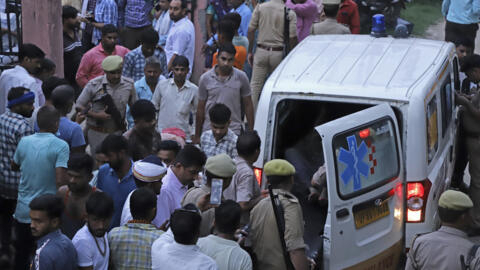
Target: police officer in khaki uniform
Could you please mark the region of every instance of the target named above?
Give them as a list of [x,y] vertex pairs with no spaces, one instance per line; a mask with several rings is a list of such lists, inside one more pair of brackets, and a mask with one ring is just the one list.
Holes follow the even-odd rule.
[[184,196],[181,203],[182,206],[192,203],[196,205],[201,212],[202,220],[200,227],[200,238],[210,234],[214,224],[215,211],[214,210],[215,205],[210,204],[212,179],[222,179],[223,181],[222,193],[230,184],[232,178],[236,171],[236,167],[234,162],[228,155],[223,153],[208,158],[205,165],[206,184],[202,184],[198,187],[194,187],[188,190]]
[[[280,159],[275,159],[266,163],[264,167],[264,172],[267,178],[268,182],[272,187],[273,193],[278,195],[283,211],[284,225],[285,223],[284,238],[288,254],[295,269],[309,269],[309,262],[305,254],[305,244],[303,239],[304,229],[304,222],[301,207],[298,200],[290,191],[293,185],[294,180],[295,168],[288,161]],[[271,199],[268,197],[261,200],[251,211],[250,216],[251,230],[249,236],[252,242],[253,250],[257,257],[258,265],[258,269],[267,270],[283,270],[287,269],[281,242],[272,204]]]
[[350,29],[346,26],[337,22],[337,19],[336,19],[340,4],[341,0],[324,0],[323,2],[326,19],[320,22],[316,23],[312,25],[310,33],[313,35],[328,34],[351,34]]
[[122,134],[125,128],[125,121],[126,105],[132,106],[138,98],[134,87],[134,83],[131,79],[121,76],[123,60],[122,57],[116,55],[107,57],[103,60],[102,65],[105,75],[97,77],[88,82],[77,100],[77,111],[87,116],[87,136],[92,154],[108,135],[113,133]]
[[[466,261],[468,254],[474,243],[469,240],[465,231],[468,229],[469,221],[469,211],[473,206],[472,200],[465,194],[459,191],[447,190],[440,196],[438,206],[439,216],[442,222],[441,228],[437,231],[416,237],[413,241],[410,250],[407,255],[406,269],[462,269],[461,264],[461,256],[463,255]],[[480,265],[477,260],[473,260],[471,265],[475,266],[470,269],[479,269]]]
[[[469,171],[471,179],[469,190],[469,194],[474,206],[471,212],[474,228],[477,229],[477,234],[480,234],[480,93],[477,86],[477,89],[471,91],[472,95],[468,95],[456,92],[455,98],[455,102],[460,105],[462,125],[465,135],[465,140],[469,164]],[[480,81],[480,56],[476,55],[472,55],[470,56],[464,57],[461,69],[467,76],[470,81],[478,85]]]
[[[255,31],[258,30],[257,44],[254,58],[252,52],[253,45],[249,46],[248,60],[249,64],[253,67],[251,83],[252,95],[254,106],[256,108],[261,91],[267,77],[279,64],[282,60],[284,55],[284,39],[285,5],[283,0],[272,0],[257,5],[252,15],[248,30],[248,36],[249,44],[254,44]],[[291,49],[297,44],[296,25],[296,13],[288,9],[289,27],[289,43]]]

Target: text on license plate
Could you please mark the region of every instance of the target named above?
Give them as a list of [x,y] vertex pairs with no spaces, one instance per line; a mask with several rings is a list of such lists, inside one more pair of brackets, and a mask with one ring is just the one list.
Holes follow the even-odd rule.
[[355,226],[357,229],[365,226],[390,214],[388,203],[389,202],[385,202],[379,206],[374,206],[364,209],[358,211],[354,213]]

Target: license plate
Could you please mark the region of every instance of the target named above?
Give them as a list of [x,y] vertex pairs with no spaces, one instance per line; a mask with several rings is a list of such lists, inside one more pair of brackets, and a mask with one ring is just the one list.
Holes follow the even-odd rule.
[[388,203],[389,202],[385,202],[379,206],[374,206],[364,209],[358,211],[354,213],[354,215],[355,225],[357,229],[361,228],[386,216],[390,214]]

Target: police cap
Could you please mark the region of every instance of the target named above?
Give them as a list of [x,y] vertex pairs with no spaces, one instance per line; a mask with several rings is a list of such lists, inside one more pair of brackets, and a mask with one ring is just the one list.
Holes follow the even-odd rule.
[[266,176],[287,176],[294,175],[295,173],[295,169],[293,165],[287,161],[282,159],[273,159],[265,164],[264,167],[264,172]]
[[121,68],[122,68],[123,58],[120,56],[116,55],[112,55],[107,57],[102,61],[102,67],[104,71],[109,72],[113,71],[118,70]]
[[205,167],[206,171],[207,171],[212,174],[219,177],[229,178],[233,176],[235,174],[236,170],[236,166],[233,160],[226,154],[222,153],[208,158],[206,162]]
[[448,190],[444,192],[440,195],[438,206],[443,208],[458,211],[464,211],[469,209],[473,207],[473,203],[471,199],[464,193],[459,191],[452,190]]

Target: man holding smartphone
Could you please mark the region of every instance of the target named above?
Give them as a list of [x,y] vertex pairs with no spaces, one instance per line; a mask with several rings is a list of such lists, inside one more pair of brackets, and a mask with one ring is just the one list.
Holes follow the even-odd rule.
[[210,234],[214,223],[215,213],[214,208],[220,205],[223,199],[222,192],[230,185],[232,177],[236,171],[236,167],[234,162],[227,154],[220,154],[215,156],[208,158],[205,167],[206,183],[201,185],[200,187],[194,187],[188,190],[182,200],[182,206],[192,203],[196,205],[201,212],[202,220],[200,228],[200,237],[206,236]]

